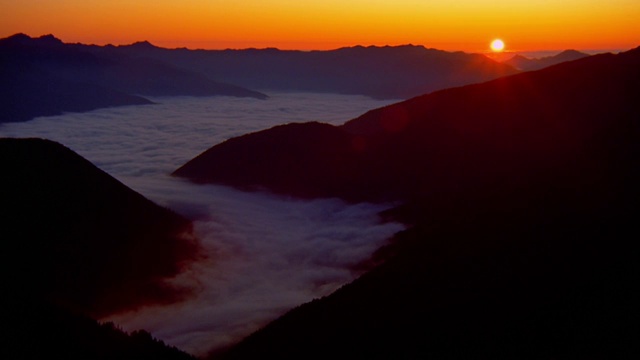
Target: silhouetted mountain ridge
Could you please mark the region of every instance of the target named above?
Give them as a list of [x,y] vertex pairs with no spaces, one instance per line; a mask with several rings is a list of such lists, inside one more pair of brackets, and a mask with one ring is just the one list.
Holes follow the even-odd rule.
[[148,41],[138,41],[128,46],[135,49],[143,50],[148,49],[155,49],[159,48]]
[[54,47],[58,46],[63,45],[62,41],[51,34],[41,36],[37,38],[33,38],[23,33],[19,33],[8,37],[4,39],[0,39],[0,43],[12,45],[31,46],[35,44],[39,46]]
[[130,45],[108,50],[142,57],[158,59],[176,66],[201,72],[212,78],[252,88],[282,91],[301,91],[358,94],[379,98],[405,98],[440,89],[488,80],[518,72],[511,67],[498,63],[482,55],[457,52],[453,53],[413,45],[391,46],[355,46],[326,51],[306,51],[269,49],[221,50],[198,50],[154,48]]
[[[266,98],[266,95],[229,84],[215,82],[200,74],[190,71],[176,68],[160,61],[126,56],[117,56],[89,51],[92,47],[78,44],[66,44],[51,35],[33,39],[21,33],[8,38],[0,39],[0,74],[2,81],[0,85],[0,105],[4,110],[0,116],[0,122],[17,121],[25,121],[37,116],[56,115],[66,111],[86,111],[104,107],[128,105],[150,104],[152,102],[137,95],[158,96],[175,96],[179,95],[202,96],[218,95]],[[148,43],[136,45],[143,48],[154,47]]]

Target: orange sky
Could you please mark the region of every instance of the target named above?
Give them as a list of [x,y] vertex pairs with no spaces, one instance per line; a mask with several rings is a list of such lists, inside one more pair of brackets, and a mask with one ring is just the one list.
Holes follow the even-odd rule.
[[51,33],[67,42],[126,44],[145,39],[159,46],[218,49],[224,48],[275,47],[286,49],[328,49],[357,45],[395,45],[413,43],[446,50],[488,51],[490,40],[502,37],[510,51],[555,50],[570,48],[586,50],[626,50],[640,45],[640,0],[451,0],[447,1],[407,0],[384,1],[376,0],[180,0],[0,0],[0,38],[20,32],[35,36]]

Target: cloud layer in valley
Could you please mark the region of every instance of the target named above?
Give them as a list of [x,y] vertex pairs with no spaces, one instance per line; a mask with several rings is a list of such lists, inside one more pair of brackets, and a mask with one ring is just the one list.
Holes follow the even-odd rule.
[[172,281],[198,288],[197,295],[185,302],[168,306],[150,307],[108,318],[129,331],[142,328],[170,344],[200,355],[230,345],[291,308],[329,293],[358,276],[352,269],[366,259],[402,226],[394,223],[381,224],[376,214],[391,205],[348,204],[336,199],[305,201],[260,193],[248,193],[221,186],[197,185],[166,175],[209,147],[229,138],[287,122],[320,121],[339,124],[366,111],[390,103],[364,97],[323,94],[271,94],[267,101],[242,98],[155,98],[156,105],[134,106],[99,110],[86,113],[40,118],[27,122],[0,125],[0,136],[21,137],[42,137],[61,142],[143,195],[194,220],[195,229],[207,252],[207,259],[192,265],[191,269]]

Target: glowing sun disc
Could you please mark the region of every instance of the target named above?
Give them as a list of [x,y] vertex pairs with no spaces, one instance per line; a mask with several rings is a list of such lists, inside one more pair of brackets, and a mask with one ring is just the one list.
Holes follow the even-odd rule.
[[505,46],[504,42],[500,39],[496,39],[492,41],[490,46],[493,51],[498,52],[503,51]]

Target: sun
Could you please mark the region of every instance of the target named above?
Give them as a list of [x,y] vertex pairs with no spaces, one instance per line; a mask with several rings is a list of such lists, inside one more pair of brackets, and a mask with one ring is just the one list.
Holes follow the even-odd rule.
[[490,46],[493,52],[500,52],[504,50],[505,46],[505,43],[500,39],[496,39],[491,42]]

